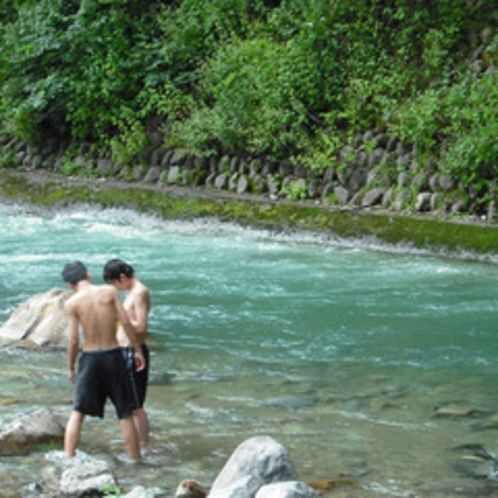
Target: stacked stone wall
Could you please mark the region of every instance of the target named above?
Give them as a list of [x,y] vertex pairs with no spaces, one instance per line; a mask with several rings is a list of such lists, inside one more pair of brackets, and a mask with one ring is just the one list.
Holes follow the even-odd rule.
[[[42,169],[71,175],[121,179],[131,182],[140,182],[193,187],[249,195],[265,196],[271,199],[310,200],[316,203],[355,208],[392,210],[398,212],[428,212],[448,216],[476,214],[472,193],[466,192],[456,179],[438,171],[431,162],[420,164],[415,149],[406,147],[398,140],[380,133],[367,132],[356,137],[352,145],[342,148],[333,164],[321,172],[313,171],[301,164],[294,164],[289,161],[271,161],[259,158],[228,156],[207,158],[195,157],[164,147],[162,138],[155,133],[150,136],[151,145],[146,148],[132,161],[125,164],[111,161],[109,149],[93,150],[90,144],[68,145],[50,141],[40,147],[34,147],[15,139],[0,137],[0,157],[3,165],[30,170]],[[494,192],[490,192],[484,213],[481,202],[479,217],[492,222],[495,212]]]

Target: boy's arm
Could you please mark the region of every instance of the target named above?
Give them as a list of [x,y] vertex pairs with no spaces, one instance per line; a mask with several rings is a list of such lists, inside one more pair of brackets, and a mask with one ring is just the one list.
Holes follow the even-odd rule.
[[137,293],[134,297],[134,317],[130,319],[135,331],[139,336],[147,334],[148,326],[148,317],[150,305],[150,298],[148,289],[144,288],[142,291]]
[[68,321],[68,334],[67,355],[67,359],[68,377],[71,382],[74,382],[75,374],[75,365],[78,352],[79,348],[79,322],[72,307],[66,304],[65,309],[67,315]]
[[135,352],[135,359],[137,371],[142,370],[145,366],[145,361],[141,351],[141,348],[139,343],[133,326],[131,323],[129,318],[124,309],[119,297],[117,290],[113,288],[114,290],[114,300],[118,319],[123,329],[128,337]]

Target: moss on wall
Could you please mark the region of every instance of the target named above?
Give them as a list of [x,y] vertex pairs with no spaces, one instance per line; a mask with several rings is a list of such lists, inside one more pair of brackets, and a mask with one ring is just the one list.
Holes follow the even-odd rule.
[[5,200],[26,203],[44,207],[65,207],[87,203],[107,207],[122,207],[157,215],[165,219],[180,219],[211,218],[238,223],[242,225],[279,231],[310,231],[348,239],[370,238],[391,245],[401,244],[420,249],[451,255],[495,256],[498,251],[498,228],[486,225],[443,221],[427,217],[413,217],[358,210],[337,210],[303,203],[277,202],[261,199],[246,199],[235,196],[223,196],[179,188],[174,191],[145,185],[111,181],[82,181],[54,175],[36,175],[8,170],[0,170],[0,194]]

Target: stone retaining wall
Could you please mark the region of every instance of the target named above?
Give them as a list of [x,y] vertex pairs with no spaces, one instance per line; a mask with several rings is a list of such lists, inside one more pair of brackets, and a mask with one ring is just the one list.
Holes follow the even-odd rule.
[[[240,157],[202,158],[189,156],[163,147],[163,137],[156,133],[149,134],[150,145],[130,163],[121,164],[111,161],[109,150],[103,149],[96,152],[87,143],[76,147],[64,146],[53,140],[36,149],[18,140],[0,137],[0,159],[2,164],[30,170],[43,169],[73,175],[124,179],[131,182],[161,183],[198,187],[241,194],[265,195],[274,200],[286,198],[293,200],[310,199],[317,203],[371,209],[378,207],[399,212],[431,212],[444,216],[467,215],[476,212],[475,200],[452,177],[438,172],[432,164],[418,165],[415,150],[406,147],[398,140],[385,135],[368,132],[357,136],[352,146],[345,147],[340,151],[336,163],[322,173],[314,172],[302,165],[295,165],[288,161],[278,162]],[[479,207],[480,219],[492,221],[495,213],[494,191],[484,209]]]

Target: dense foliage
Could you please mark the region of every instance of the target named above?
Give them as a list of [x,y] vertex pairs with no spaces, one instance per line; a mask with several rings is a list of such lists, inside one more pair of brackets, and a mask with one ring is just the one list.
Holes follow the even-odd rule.
[[0,118],[4,133],[35,143],[53,137],[110,145],[115,157],[127,160],[147,144],[147,127],[160,126],[167,136],[168,145],[204,156],[232,153],[298,160],[315,169],[327,168],[335,162],[339,149],[367,130],[381,131],[416,146],[419,161],[429,161],[479,190],[488,190],[498,165],[498,75],[498,9],[494,0],[308,0],[161,0],[146,2],[135,0],[5,0],[0,7]]

